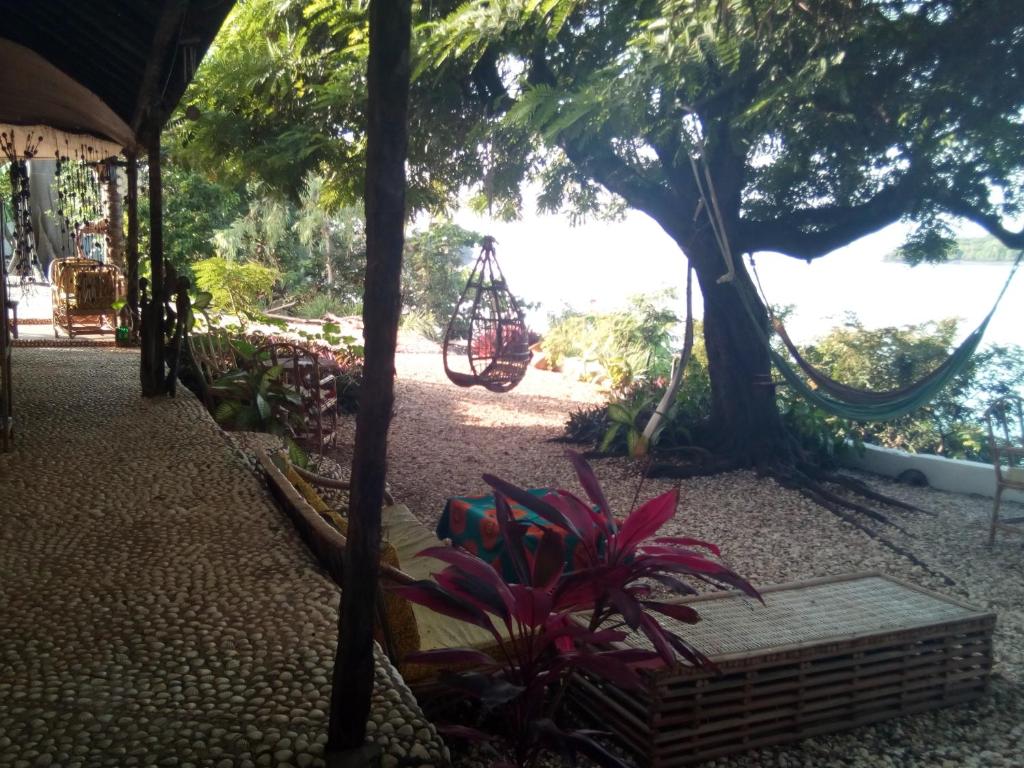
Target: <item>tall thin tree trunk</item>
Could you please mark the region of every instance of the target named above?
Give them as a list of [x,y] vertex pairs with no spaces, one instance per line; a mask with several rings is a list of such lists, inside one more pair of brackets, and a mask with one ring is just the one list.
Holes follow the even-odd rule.
[[108,261],[124,272],[125,266],[125,243],[122,200],[118,183],[118,170],[116,165],[112,162],[106,166],[106,170],[101,177],[104,182],[104,200],[107,223]]
[[332,258],[332,251],[330,237],[330,228],[326,224],[321,232],[324,238],[325,277],[328,288],[333,287],[334,281]]
[[365,346],[364,385],[361,389],[354,448],[350,513],[344,582],[339,621],[339,643],[335,661],[327,750],[328,765],[357,765],[361,757],[352,753],[363,745],[373,686],[373,625],[378,588],[380,520],[386,474],[387,433],[393,405],[394,359],[401,306],[400,297],[401,262],[404,236],[408,97],[410,72],[411,0],[372,0],[369,12],[370,47],[368,69],[368,131],[365,194],[367,261],[363,307]]

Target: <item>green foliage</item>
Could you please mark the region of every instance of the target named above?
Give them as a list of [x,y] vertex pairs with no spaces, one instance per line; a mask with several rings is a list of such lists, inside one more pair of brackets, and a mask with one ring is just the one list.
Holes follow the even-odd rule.
[[[1017,346],[992,346],[977,353],[964,371],[928,405],[909,415],[891,422],[851,424],[814,412],[788,398],[784,400],[792,423],[815,423],[822,427],[817,433],[831,432],[833,448],[846,437],[904,450],[962,458],[983,458],[985,441],[983,410],[991,400],[1003,395],[1022,391],[1021,383],[1024,379],[1024,349]],[[949,319],[896,328],[867,329],[852,315],[845,323],[802,352],[810,362],[833,378],[850,385],[877,391],[905,387],[946,360],[956,338],[958,321]],[[827,455],[835,452],[823,444],[828,441],[823,437],[821,441]]]
[[[175,148],[172,144],[168,149],[162,172],[164,207],[164,231],[173,235],[164,237],[165,259],[182,273],[187,275],[193,262],[215,256],[214,237],[216,232],[226,227],[245,210],[243,195],[235,188],[214,182],[203,174],[175,161]],[[139,197],[140,253],[149,253],[149,197],[142,192]],[[140,168],[140,185],[149,184],[143,164]]]
[[220,400],[214,414],[218,423],[235,429],[266,432],[286,437],[292,434],[293,427],[300,424],[303,418],[301,395],[282,381],[283,369],[282,365],[270,365],[268,359],[249,342],[237,339],[232,341],[241,367],[226,374],[211,385],[210,390]]
[[946,260],[987,263],[1010,262],[1015,260],[1019,251],[1007,247],[994,237],[990,236],[983,237],[961,238],[955,240],[949,250],[943,250],[938,253],[928,253],[916,258],[911,254],[909,259],[905,248],[888,253],[885,257],[885,261],[891,262],[898,261],[907,261],[912,264],[920,261],[939,262]]
[[317,293],[302,301],[291,310],[296,317],[312,319],[319,319],[328,314],[343,316],[358,314],[360,309],[359,305],[328,294]]
[[663,296],[640,296],[632,298],[624,311],[596,314],[585,314],[569,311],[553,320],[541,344],[555,370],[563,367],[569,358],[580,358],[586,368],[585,375],[607,381],[615,391],[624,391],[640,383],[667,377],[670,373],[675,344],[673,330],[680,320],[664,306],[665,300],[672,298],[671,294]]
[[638,446],[643,439],[643,431],[647,421],[657,404],[656,393],[650,392],[642,388],[638,388],[624,397],[609,402],[607,407],[608,429],[601,441],[600,447],[602,451],[609,451],[613,445],[624,445],[626,454],[631,456],[636,455]]
[[861,452],[863,444],[863,432],[851,423],[808,404],[804,399],[792,395],[788,389],[782,389],[778,394],[777,403],[786,429],[795,437],[801,448],[817,462],[824,466],[833,466],[838,459],[853,452]]
[[467,262],[474,257],[473,249],[483,238],[480,234],[465,229],[449,221],[434,221],[425,229],[414,233],[406,239],[402,274],[404,318],[405,326],[413,328],[432,340],[441,341],[448,322],[454,312],[468,276]]
[[252,262],[238,263],[219,256],[215,256],[196,262],[193,267],[198,287],[212,296],[211,304],[224,311],[236,315],[241,322],[258,314],[268,299],[272,289],[279,278],[279,274],[276,270]]
[[571,410],[564,429],[564,440],[571,443],[597,445],[603,438],[609,428],[608,411],[607,403],[603,405],[584,406]]

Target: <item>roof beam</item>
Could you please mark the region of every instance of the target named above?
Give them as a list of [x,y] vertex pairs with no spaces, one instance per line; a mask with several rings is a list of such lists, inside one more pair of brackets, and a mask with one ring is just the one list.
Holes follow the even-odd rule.
[[180,32],[188,5],[188,0],[167,0],[162,7],[152,42],[150,46],[150,57],[147,62],[136,99],[133,117],[129,125],[135,135],[139,136],[143,131],[152,129],[159,130],[166,117],[163,113],[163,90],[169,76],[169,70],[177,53],[176,38]]

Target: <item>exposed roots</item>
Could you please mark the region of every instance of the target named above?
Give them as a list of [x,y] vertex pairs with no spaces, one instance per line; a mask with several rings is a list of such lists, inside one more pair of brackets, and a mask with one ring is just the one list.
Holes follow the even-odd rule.
[[[854,513],[865,516],[889,526],[911,538],[914,536],[878,511],[844,498],[826,489],[814,478],[802,471],[780,466],[773,474],[782,485],[794,489],[888,549],[911,562],[934,578],[940,579],[948,586],[955,586],[956,582],[946,575],[933,569],[908,549],[892,541],[862,522]],[[852,478],[847,478],[833,473],[817,472],[824,480],[841,485],[875,500],[917,512],[925,511],[873,491],[865,484]]]
[[[892,541],[869,524],[867,520],[892,528],[910,539],[912,534],[878,510],[844,496],[826,486],[830,484],[852,492],[868,500],[910,512],[932,515],[936,514],[876,491],[860,480],[818,468],[808,462],[779,460],[774,462],[756,464],[758,475],[772,477],[782,486],[796,491],[893,552],[949,586],[955,586],[955,581],[944,574],[936,571],[905,547]],[[706,450],[691,451],[693,463],[651,463],[644,474],[648,477],[673,478],[691,478],[751,467],[748,457],[735,455],[712,453]]]
[[864,497],[890,506],[925,515],[936,516],[935,512],[918,507],[914,505],[876,491],[861,480],[836,473],[818,470],[817,474],[820,479],[846,488]]
[[644,473],[647,478],[665,478],[682,479],[709,476],[739,469],[744,466],[742,462],[735,458],[717,455],[703,449],[693,448],[693,454],[698,460],[697,462],[682,464],[660,462],[656,463],[651,462]]

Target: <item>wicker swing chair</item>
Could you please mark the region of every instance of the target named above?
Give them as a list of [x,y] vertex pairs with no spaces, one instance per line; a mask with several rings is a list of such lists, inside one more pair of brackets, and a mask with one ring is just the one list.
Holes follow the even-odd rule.
[[444,371],[453,384],[464,387],[478,385],[497,393],[509,392],[521,381],[532,358],[524,315],[515,298],[509,290],[496,258],[494,237],[483,238],[481,251],[446,331],[443,347]]

